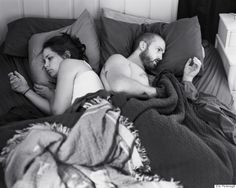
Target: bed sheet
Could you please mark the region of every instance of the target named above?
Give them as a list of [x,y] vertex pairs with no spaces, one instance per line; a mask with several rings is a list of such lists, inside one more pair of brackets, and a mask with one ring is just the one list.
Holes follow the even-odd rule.
[[[12,91],[10,87],[9,81],[7,75],[11,71],[16,70],[25,76],[28,82],[32,85],[29,73],[28,61],[26,58],[22,58],[5,55],[0,53],[0,78],[1,82],[0,87],[1,87],[0,91],[0,125],[5,125],[5,122],[9,124],[1,127],[0,148],[4,146],[6,142],[14,133],[16,129],[20,129],[31,123],[48,121],[51,122],[57,121],[60,123],[68,124],[68,122],[62,122],[70,116],[71,122],[71,126],[77,120],[80,114],[75,115],[67,114],[67,116],[63,116],[47,117],[35,120],[33,118],[39,118],[44,115],[35,107],[23,96]],[[228,85],[221,59],[219,55],[212,45],[206,43],[204,45],[206,56],[204,61],[205,71],[204,76],[197,78],[194,82],[195,86],[197,87],[199,91],[215,95],[222,102],[227,105],[232,105],[233,100]],[[0,187],[5,187],[2,177],[4,177],[3,172],[1,167],[0,171],[0,175],[1,179],[0,183]],[[17,122],[18,123],[12,121],[16,121],[23,120],[28,118],[28,120]]]
[[222,60],[218,52],[214,47],[213,45],[206,41],[203,41],[203,45],[205,50],[205,56],[203,64],[204,66],[204,73],[201,77],[197,77],[193,82],[199,92],[201,92],[209,94],[216,96],[219,100],[227,106],[231,108],[233,104],[233,98],[231,93],[229,87],[226,74],[224,69]]
[[22,95],[17,93],[12,90],[9,82],[8,73],[15,70],[21,73],[26,79],[30,86],[32,86],[32,82],[29,74],[28,59],[24,58],[16,57],[7,55],[0,53],[0,108],[0,126],[11,121],[15,120],[15,121],[42,116],[43,114],[28,100]]
[[[0,127],[0,135],[1,133],[0,140],[0,147],[1,149],[6,146],[6,141],[10,139],[16,132],[16,130],[21,130],[25,128],[34,123],[42,123],[46,122],[53,123],[60,123],[64,125],[69,128],[70,128],[75,124],[82,114],[82,112],[78,112],[76,113],[68,113],[63,115],[51,116],[46,117],[37,119],[33,119],[18,121],[17,122],[15,121],[7,124]],[[0,187],[2,188],[6,188],[4,177],[4,174],[2,165],[1,163],[0,172]]]
[[[234,159],[236,155],[235,145],[233,145],[227,136],[214,125],[212,126],[206,123],[200,118],[196,114],[192,105],[183,95],[182,85],[171,74],[164,74],[157,81],[155,85],[158,89],[164,87],[166,91],[161,98],[143,99],[130,98],[125,95],[121,94],[114,95],[109,98],[117,111],[119,107],[123,116],[128,117],[129,121],[133,122],[133,132],[140,136],[140,141],[144,147],[142,151],[148,155],[146,162],[152,167],[152,173],[157,174],[167,180],[173,178],[177,181],[181,181],[185,188],[211,187],[215,184],[229,183],[231,184],[236,182],[234,174],[236,167]],[[66,113],[59,116],[52,116],[35,120],[29,120],[21,122],[15,122],[7,127],[0,127],[0,132],[2,136],[0,138],[0,147],[4,146],[3,142],[7,140],[14,132],[17,128],[19,130],[27,126],[31,123],[48,121],[50,123],[56,122],[70,128],[80,117],[84,117],[83,111],[80,107],[86,102],[91,100],[90,104],[83,105],[89,107],[97,103],[97,96],[106,99],[111,94],[104,91],[100,91],[93,94],[89,94],[81,99],[77,99],[70,109]],[[95,122],[91,120],[88,122]]]

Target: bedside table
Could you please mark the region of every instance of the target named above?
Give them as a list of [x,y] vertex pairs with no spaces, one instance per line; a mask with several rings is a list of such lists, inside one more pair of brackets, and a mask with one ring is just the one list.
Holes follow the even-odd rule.
[[220,19],[219,21],[218,32],[219,38],[220,38],[225,49],[232,48],[236,49],[236,13],[229,13],[227,14],[219,14]]
[[228,82],[231,92],[234,98],[234,108],[236,111],[236,14],[233,14],[229,13],[227,14],[219,14],[220,18],[219,22],[218,33],[216,36],[216,41],[215,46],[217,49],[222,59],[226,74],[227,74]]

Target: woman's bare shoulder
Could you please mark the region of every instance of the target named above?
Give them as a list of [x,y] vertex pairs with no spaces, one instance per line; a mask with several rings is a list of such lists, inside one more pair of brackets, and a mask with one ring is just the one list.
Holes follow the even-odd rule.
[[74,72],[79,73],[77,72],[82,72],[86,71],[91,70],[91,67],[89,66],[88,65],[84,60],[72,59],[66,59],[61,63],[60,67],[61,71],[66,72]]

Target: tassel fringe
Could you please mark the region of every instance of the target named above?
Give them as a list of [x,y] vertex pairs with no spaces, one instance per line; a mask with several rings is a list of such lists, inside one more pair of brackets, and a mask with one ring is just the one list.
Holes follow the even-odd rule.
[[[152,175],[151,173],[150,160],[147,155],[147,153],[146,149],[142,146],[140,137],[139,136],[138,130],[136,130],[133,124],[133,122],[131,122],[125,117],[121,115],[120,114],[119,123],[125,126],[133,135],[135,139],[134,140],[134,144],[140,156],[143,166],[140,166],[133,169],[133,177],[138,181],[155,181],[159,182],[166,181],[162,179],[156,174]],[[21,130],[16,130],[16,134],[10,139],[8,140],[7,145],[7,146],[3,148],[1,153],[0,156],[0,162],[4,164],[10,152],[14,150],[17,146],[19,144],[27,137],[31,130],[38,127],[39,128],[47,128],[54,131],[62,134],[67,137],[69,134],[71,129],[62,125],[62,124],[43,122],[45,123],[42,123],[30,124],[29,127],[25,128]],[[104,100],[110,103],[111,104],[109,97],[106,99],[102,98],[98,96],[98,97],[92,99],[84,103],[83,108],[87,109],[95,105],[99,104]],[[174,181],[173,178],[168,182],[174,182],[172,183],[176,185],[176,188],[184,188],[182,187],[184,186],[180,185],[180,182]],[[113,110],[121,110],[118,108],[113,108]],[[113,107],[112,104],[111,107]]]
[[128,118],[124,117],[125,116],[120,116],[119,121],[119,123],[125,126],[133,135],[135,139],[134,138],[134,143],[137,150],[139,154],[143,165],[133,169],[135,178],[140,181],[148,181],[159,180],[159,176],[157,175],[148,175],[151,173],[150,160],[147,155],[146,149],[142,146],[140,137],[139,136],[138,130],[136,130],[132,122],[129,121]]
[[27,127],[21,130],[17,130],[15,131],[16,133],[12,138],[8,140],[6,145],[2,150],[0,156],[0,162],[4,164],[10,152],[14,150],[23,140],[27,137],[31,130],[39,128],[43,128],[43,129],[47,128],[55,132],[62,134],[67,137],[69,135],[70,129],[71,128],[66,127],[61,124],[53,123],[51,124],[47,122],[43,122],[45,123],[41,123],[29,124],[29,127]]

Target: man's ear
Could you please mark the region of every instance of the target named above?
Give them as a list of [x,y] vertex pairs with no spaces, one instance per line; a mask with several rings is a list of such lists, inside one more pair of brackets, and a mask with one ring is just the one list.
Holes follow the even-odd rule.
[[139,46],[140,50],[142,51],[146,50],[147,46],[147,43],[144,41],[140,41]]

